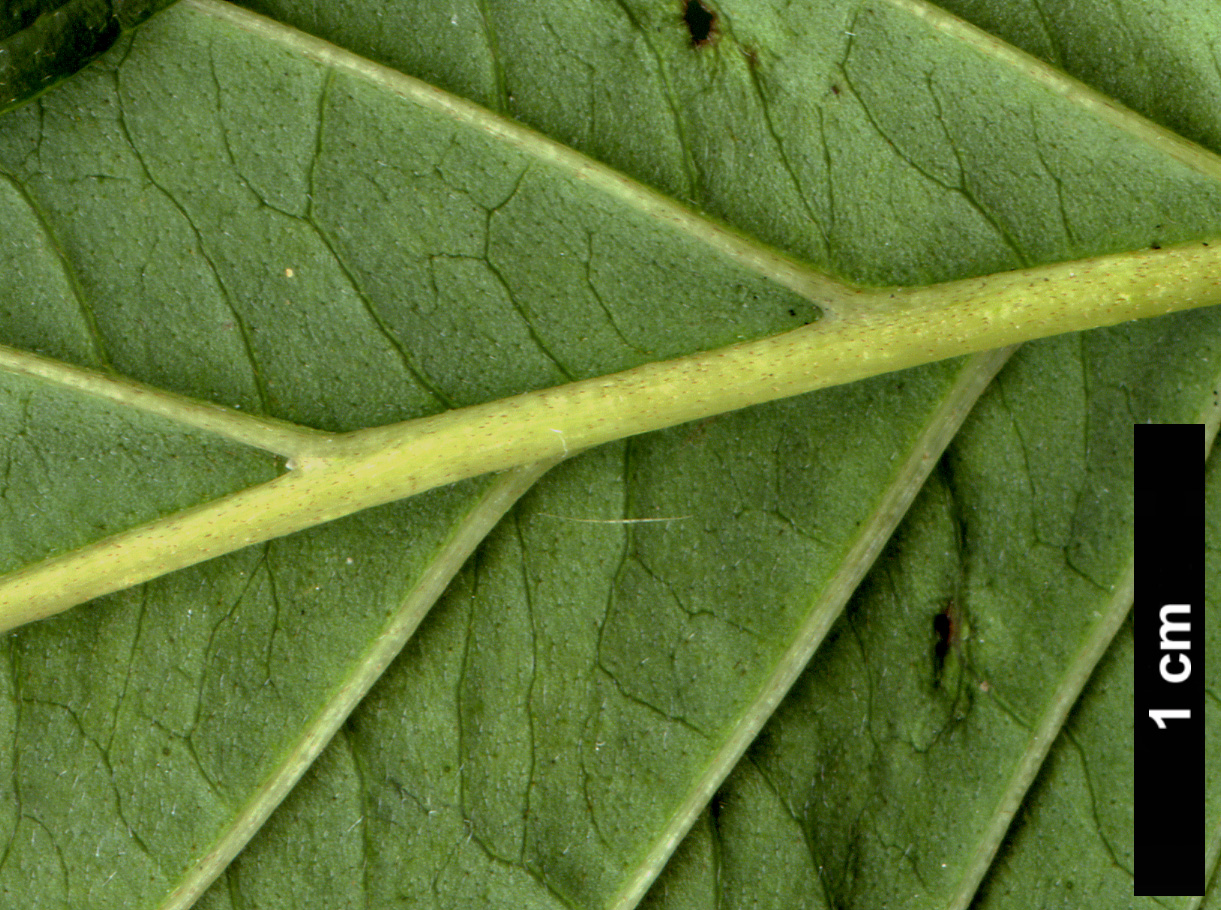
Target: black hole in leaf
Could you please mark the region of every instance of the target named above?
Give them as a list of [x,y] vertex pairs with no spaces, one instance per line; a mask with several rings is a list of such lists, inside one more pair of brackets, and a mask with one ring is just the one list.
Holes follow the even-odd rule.
[[715,13],[698,0],[687,0],[683,17],[690,35],[692,45],[696,47],[702,46],[710,41],[716,20]]
[[948,650],[952,632],[952,620],[948,612],[939,612],[934,616],[933,621],[934,633],[936,637],[938,650],[943,651]]
[[953,606],[951,604],[933,617],[934,647],[934,668],[936,681],[939,687],[946,660],[956,635]]

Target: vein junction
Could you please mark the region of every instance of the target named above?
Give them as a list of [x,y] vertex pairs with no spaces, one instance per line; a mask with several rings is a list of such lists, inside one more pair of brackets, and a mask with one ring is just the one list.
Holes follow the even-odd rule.
[[333,435],[234,412],[9,349],[0,349],[0,367],[136,408],[152,411],[285,456],[293,468],[271,481],[124,532],[0,577],[0,626],[7,629],[219,555],[463,479],[571,454],[606,442],[878,374],[1059,333],[1221,303],[1221,243],[1199,242],[1172,248],[1143,251],[1005,273],[922,288],[858,292],[856,309],[774,336],[396,424]]

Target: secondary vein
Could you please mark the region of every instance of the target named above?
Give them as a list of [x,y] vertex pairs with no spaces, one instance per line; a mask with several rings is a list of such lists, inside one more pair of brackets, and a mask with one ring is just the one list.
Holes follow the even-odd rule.
[[290,459],[301,459],[326,450],[333,438],[330,434],[284,421],[245,414],[234,409],[166,391],[117,376],[97,372],[6,346],[0,344],[0,370],[29,377],[91,397],[169,419],[179,424],[203,430]]

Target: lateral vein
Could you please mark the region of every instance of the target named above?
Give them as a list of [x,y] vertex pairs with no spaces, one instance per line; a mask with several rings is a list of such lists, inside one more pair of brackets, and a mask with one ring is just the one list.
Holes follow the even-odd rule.
[[235,409],[173,393],[117,376],[101,373],[10,347],[0,345],[0,371],[26,376],[64,389],[168,419],[180,424],[209,432],[290,459],[302,459],[327,450],[333,438],[331,434],[279,420],[246,414]]

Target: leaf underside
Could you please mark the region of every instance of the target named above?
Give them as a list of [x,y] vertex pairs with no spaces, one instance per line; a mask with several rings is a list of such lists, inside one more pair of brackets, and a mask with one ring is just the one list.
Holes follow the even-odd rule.
[[[945,405],[985,371],[978,358],[933,365],[600,447],[551,470],[463,564],[454,541],[471,534],[498,481],[471,480],[171,574],[7,636],[0,685],[0,894],[16,907],[154,907],[207,886],[200,858],[245,841],[243,812],[302,768],[289,759],[354,680],[376,671],[370,652],[429,573],[458,576],[411,641],[283,804],[197,906],[238,910],[292,906],[599,907],[630,901],[660,873],[645,906],[946,907],[980,889],[978,906],[1123,905],[1131,899],[1130,635],[1123,592],[1131,561],[1131,423],[1214,420],[1221,317],[1207,310],[1026,345],[986,391],[943,457],[937,430],[958,424]],[[76,77],[0,120],[0,342],[247,411],[331,432],[380,425],[780,331],[816,318],[819,304],[524,148],[412,105],[387,81],[319,63],[287,32],[254,34],[189,1],[157,17]],[[854,282],[918,284],[1215,235],[1221,227],[1221,185],[1207,170],[1168,153],[1136,118],[1112,118],[915,14],[907,3],[839,2],[782,9],[747,0],[716,5],[715,40],[694,46],[678,4],[378,5],[402,27],[373,29],[339,6],[259,4],[260,10],[508,114],[762,241]],[[12,374],[0,374],[5,443],[0,572],[278,475],[283,458]],[[736,768],[726,745],[761,724],[790,655],[814,648],[894,523],[887,512],[922,462],[931,479],[793,691]],[[664,845],[685,805],[733,770],[663,873]],[[952,598],[970,624],[967,639],[940,660],[932,619]],[[1209,145],[1209,126],[1183,112],[1174,126]],[[1012,828],[998,821],[1007,800],[1020,799],[1043,767]],[[1096,671],[1085,652],[1120,629]],[[1210,838],[1221,817],[1210,779]]]
[[68,77],[111,47],[120,35],[176,0],[6,0],[0,11],[0,112],[19,106]]

